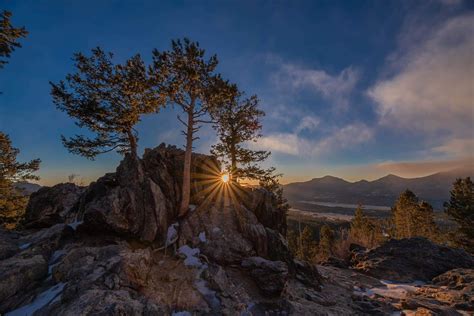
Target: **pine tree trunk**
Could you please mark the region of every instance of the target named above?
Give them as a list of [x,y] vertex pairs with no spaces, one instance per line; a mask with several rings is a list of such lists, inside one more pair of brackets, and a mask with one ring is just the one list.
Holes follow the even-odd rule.
[[131,130],[128,130],[127,133],[128,139],[129,137],[130,149],[130,153],[135,157],[137,157],[137,143],[136,139]]
[[238,176],[237,171],[236,173],[237,167],[236,157],[235,146],[232,146],[231,153],[231,177],[232,181],[233,181],[237,182]]
[[185,216],[189,208],[190,196],[191,166],[192,152],[193,134],[194,120],[193,115],[194,107],[190,107],[187,112],[188,116],[187,128],[186,137],[186,146],[184,163],[183,172],[182,197],[180,209],[179,214],[180,217]]

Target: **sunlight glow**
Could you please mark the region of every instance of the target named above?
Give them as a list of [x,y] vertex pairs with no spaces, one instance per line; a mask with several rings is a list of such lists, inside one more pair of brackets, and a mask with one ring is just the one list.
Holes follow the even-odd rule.
[[224,183],[228,183],[230,179],[230,177],[229,173],[224,173],[223,175],[222,173],[221,180]]

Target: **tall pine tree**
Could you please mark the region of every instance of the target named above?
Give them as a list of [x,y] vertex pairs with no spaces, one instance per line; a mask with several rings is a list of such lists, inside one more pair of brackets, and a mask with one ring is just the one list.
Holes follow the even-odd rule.
[[159,91],[163,92],[166,97],[167,104],[179,106],[187,117],[183,119],[178,115],[178,119],[184,126],[183,133],[186,139],[183,173],[182,197],[179,215],[183,216],[188,212],[190,199],[191,165],[193,142],[199,138],[195,135],[203,124],[212,122],[208,116],[212,109],[222,104],[224,99],[220,76],[215,72],[218,62],[215,55],[206,60],[205,55],[205,50],[199,47],[199,43],[185,39],[172,41],[172,46],[170,51],[159,52],[158,50],[153,50],[153,64],[151,71]]
[[139,54],[119,65],[112,62],[113,54],[104,52],[101,48],[94,48],[90,57],[77,52],[74,57],[76,72],[72,74],[68,74],[65,81],[61,81],[57,84],[50,83],[52,87],[51,94],[58,109],[65,112],[76,120],[76,124],[80,127],[84,127],[96,135],[92,139],[80,134],[68,139],[62,135],[63,144],[70,152],[81,155],[92,160],[99,154],[116,150],[122,154],[129,152],[136,157],[138,136],[134,127],[140,120],[141,115],[155,111],[163,104],[163,99],[159,92],[153,87],[153,83],[148,76],[146,67]]
[[19,153],[19,149],[13,147],[10,139],[8,135],[0,131],[0,224],[7,225],[13,225],[18,222],[24,212],[28,198],[18,189],[14,186],[16,182],[31,180],[37,180],[40,178],[33,173],[39,169],[40,159],[35,159],[26,163],[21,163],[17,161],[17,156]]
[[471,179],[469,177],[462,179],[458,179],[454,182],[453,187],[450,193],[450,200],[444,204],[445,212],[454,219],[454,220],[458,225],[458,230],[454,237],[456,243],[471,252],[474,252],[474,184]]
[[258,164],[268,158],[271,152],[263,151],[251,150],[244,145],[248,142],[255,142],[261,136],[260,132],[262,127],[261,120],[265,113],[258,107],[259,101],[256,95],[245,98],[243,93],[238,89],[236,85],[225,83],[227,91],[226,99],[223,105],[211,112],[211,116],[215,122],[214,127],[217,130],[220,142],[212,147],[211,153],[218,157],[226,165],[232,176],[233,180],[237,180],[239,177],[260,180],[274,171],[272,170],[266,170],[261,168]]

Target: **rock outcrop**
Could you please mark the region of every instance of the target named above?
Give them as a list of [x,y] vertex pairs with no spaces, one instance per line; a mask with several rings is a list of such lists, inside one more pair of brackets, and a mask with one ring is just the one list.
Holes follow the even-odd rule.
[[49,227],[55,224],[74,221],[76,215],[73,209],[80,195],[84,192],[85,188],[84,187],[80,187],[72,183],[64,183],[49,187],[43,187],[37,191],[31,194],[25,215],[25,220],[23,221],[23,225],[28,228],[40,228]]
[[107,174],[84,189],[67,184],[43,189],[37,192],[29,204],[25,231],[1,234],[0,253],[0,314],[12,311],[18,314],[53,315],[160,315],[180,312],[194,314],[233,314],[237,311],[256,315],[268,313],[290,314],[296,309],[292,302],[298,297],[287,293],[293,288],[306,289],[300,293],[320,292],[321,279],[316,268],[310,264],[294,261],[285,240],[286,226],[285,213],[276,208],[274,197],[266,191],[220,183],[220,167],[213,158],[202,155],[193,155],[192,174],[192,198],[189,212],[184,218],[177,218],[180,199],[183,150],[161,145],[155,149],[146,151],[142,159],[126,156],[114,173]]
[[391,240],[379,247],[368,251],[363,251],[355,253],[352,259],[352,264],[354,269],[378,278],[402,282],[429,281],[434,277],[453,269],[458,268],[470,268],[474,267],[474,257],[461,249],[455,249],[435,244],[424,238],[409,238],[411,239]]

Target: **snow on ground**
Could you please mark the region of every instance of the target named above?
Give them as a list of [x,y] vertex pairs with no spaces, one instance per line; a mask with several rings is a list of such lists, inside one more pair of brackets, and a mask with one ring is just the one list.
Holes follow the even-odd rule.
[[354,294],[358,295],[367,296],[379,295],[380,296],[395,299],[402,299],[406,298],[407,294],[416,292],[419,287],[425,284],[424,282],[420,281],[416,281],[412,283],[398,283],[390,281],[382,280],[381,279],[381,283],[385,286],[383,287],[377,287],[365,289],[361,289],[357,287],[354,288]]
[[21,244],[19,247],[19,249],[24,250],[30,247],[31,245],[31,243],[23,243],[25,244]]
[[43,307],[56,300],[63,290],[65,285],[64,283],[59,283],[38,295],[33,302],[29,304],[12,311],[6,314],[6,316],[28,316],[32,315],[37,311]]
[[200,232],[198,236],[200,241],[204,243],[207,242],[206,236],[205,232]]
[[179,223],[174,223],[168,227],[167,234],[166,244],[165,245],[167,246],[173,243],[175,239],[176,239],[178,235],[178,231]]
[[177,312],[174,312],[173,311],[172,316],[192,316],[192,314],[190,312],[186,311],[181,311]]
[[73,222],[68,224],[68,226],[72,228],[74,230],[76,230],[78,226],[82,224],[84,222],[81,220],[82,221],[76,220]]
[[216,292],[208,288],[206,280],[198,279],[195,283],[196,288],[199,292],[204,298],[211,308],[215,310],[219,308],[220,304],[220,300],[216,297]]
[[188,266],[200,268],[206,267],[205,266],[201,261],[199,258],[200,250],[199,248],[192,248],[187,245],[182,245],[178,250],[178,252],[186,257],[185,261],[184,259],[184,263],[187,267]]
[[58,250],[54,252],[49,261],[48,272],[48,276],[51,277],[53,268],[59,264],[59,259],[63,257],[66,253],[66,251],[64,250]]

